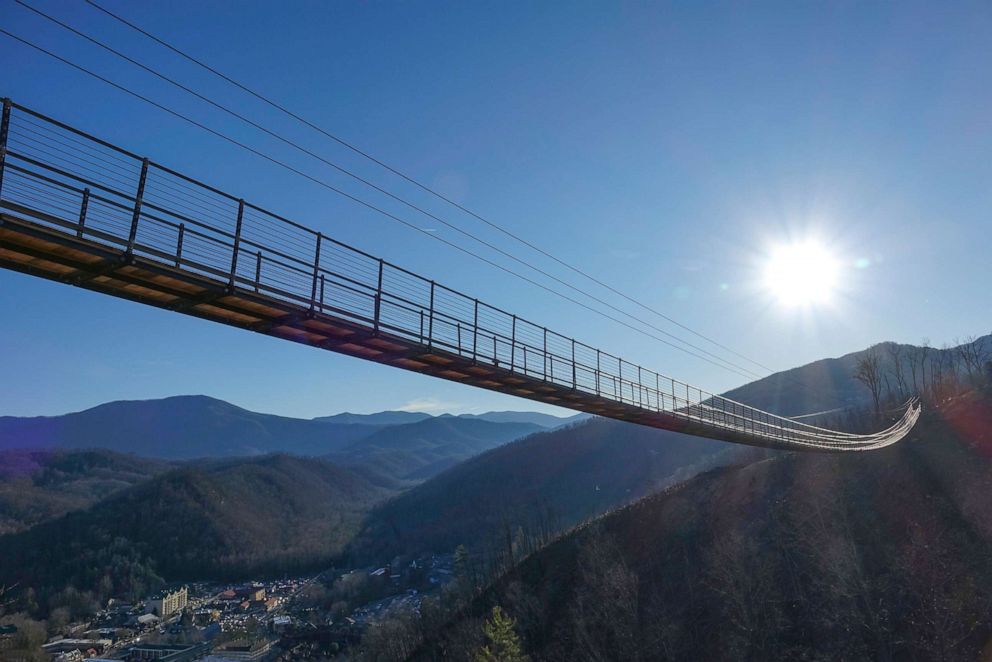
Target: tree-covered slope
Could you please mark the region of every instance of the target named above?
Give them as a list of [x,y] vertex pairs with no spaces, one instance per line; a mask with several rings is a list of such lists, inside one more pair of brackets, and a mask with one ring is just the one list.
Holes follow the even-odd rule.
[[449,416],[431,418],[413,423],[384,428],[336,452],[327,455],[328,459],[343,465],[368,467],[395,479],[411,482],[420,482],[472,456],[544,429],[533,423],[499,422]]
[[482,642],[479,619],[498,603],[517,620],[517,628],[532,659],[881,660],[976,660],[992,638],[992,499],[992,398],[970,393],[928,411],[911,438],[884,451],[839,455],[785,454],[744,466],[713,470],[678,487],[645,498],[576,531],[527,558],[424,647],[425,656],[444,652],[446,659],[463,659]]
[[553,431],[540,433],[500,447],[458,465],[374,509],[353,549],[356,558],[388,559],[397,554],[427,551],[449,551],[461,543],[479,550],[509,530],[514,532],[521,527],[527,535],[547,534],[665,486],[719,460],[721,453],[736,451],[727,444],[605,419],[594,419]]
[[73,451],[63,450],[0,450],[0,534],[17,532],[77,509],[85,508],[118,491],[141,482],[172,467],[168,462],[100,450]]
[[162,580],[212,579],[297,571],[330,563],[355,533],[365,512],[385,493],[361,477],[324,461],[277,455],[247,460],[223,460],[200,468],[191,466],[176,469],[122,491],[89,508],[37,526],[22,533],[0,537],[0,583],[32,588],[40,596],[53,596],[67,586],[94,593],[101,599],[113,594],[137,596]]

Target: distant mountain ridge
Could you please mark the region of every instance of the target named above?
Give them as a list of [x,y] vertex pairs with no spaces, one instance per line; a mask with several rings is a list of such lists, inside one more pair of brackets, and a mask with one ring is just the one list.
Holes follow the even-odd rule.
[[592,415],[585,413],[579,413],[569,416],[562,417],[536,412],[506,411],[492,411],[481,414],[463,414],[457,415],[458,418],[469,419],[476,419],[498,423],[530,423],[548,429],[552,429],[579,422],[592,417]]
[[415,423],[433,417],[429,414],[420,412],[394,411],[384,411],[370,414],[358,414],[347,412],[334,415],[318,417],[311,419],[314,421],[332,423],[369,425],[382,426]]
[[16,418],[0,416],[0,448],[102,448],[167,459],[184,459],[208,456],[245,456],[287,451],[302,455],[318,455],[342,447],[377,428],[318,422],[253,412],[207,396],[175,396],[158,400],[110,402],[84,411],[53,417]]
[[[426,422],[452,419],[453,423],[434,427],[448,434],[436,440],[439,447],[447,443],[452,456],[449,464],[469,456],[468,448],[486,449],[492,447],[472,437],[478,419],[517,432],[492,436],[504,441],[568,420],[532,412],[502,412],[495,414],[496,421],[488,421],[489,415],[435,417],[425,413],[394,411],[366,415],[348,413],[308,420],[254,412],[208,396],[194,395],[151,400],[118,401],[59,416],[21,417],[0,417],[0,449],[34,449],[53,448],[76,449],[101,448],[148,457],[177,460],[205,457],[240,457],[282,452],[316,457],[349,449],[370,455],[355,443],[386,429],[400,429]],[[465,449],[457,450],[450,445],[457,438],[469,443]],[[420,434],[422,429],[414,427],[412,434]],[[411,472],[427,462],[410,467]],[[398,431],[393,442],[402,436]]]
[[420,412],[396,411],[385,411],[377,413],[365,414],[345,413],[314,418],[313,421],[353,424],[360,424],[385,426],[415,423],[434,418],[450,418],[475,419],[498,423],[530,423],[545,428],[555,428],[589,418],[590,414],[580,413],[568,416],[557,416],[538,412],[520,411],[492,411],[480,414],[452,414],[448,413],[436,415]]

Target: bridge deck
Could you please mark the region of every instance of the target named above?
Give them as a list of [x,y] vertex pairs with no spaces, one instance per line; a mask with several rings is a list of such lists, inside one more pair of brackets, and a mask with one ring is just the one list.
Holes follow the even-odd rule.
[[544,380],[514,373],[489,361],[483,361],[368,328],[303,305],[293,305],[264,294],[229,287],[228,283],[138,256],[127,259],[123,249],[116,249],[26,219],[27,214],[17,215],[0,214],[0,266],[20,272],[291,341],[503,393],[625,421],[697,435],[752,444],[766,441],[725,429],[714,435],[714,430],[670,414],[654,412]]

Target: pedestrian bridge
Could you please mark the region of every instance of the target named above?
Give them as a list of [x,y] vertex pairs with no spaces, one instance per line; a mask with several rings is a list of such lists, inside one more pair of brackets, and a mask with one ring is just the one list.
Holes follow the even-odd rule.
[[891,427],[872,434],[856,434],[830,430],[766,412],[680,382],[445,286],[213,187],[5,99],[0,127],[0,266],[189,315],[445,379],[633,423],[754,446],[819,451],[873,450],[900,441],[920,416],[920,402],[912,400]]

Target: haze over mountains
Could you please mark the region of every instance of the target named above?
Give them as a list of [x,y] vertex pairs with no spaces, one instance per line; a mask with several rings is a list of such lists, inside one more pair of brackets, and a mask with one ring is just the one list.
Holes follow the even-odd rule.
[[[168,459],[245,456],[284,452],[300,455],[321,455],[346,452],[347,448],[385,428],[448,421],[435,427],[438,432],[473,437],[471,431],[479,431],[482,437],[492,436],[480,431],[489,426],[514,425],[519,435],[568,424],[587,415],[562,418],[531,412],[496,412],[479,415],[433,417],[428,414],[412,412],[385,412],[365,415],[348,413],[308,420],[254,412],[208,396],[194,395],[151,400],[110,402],[84,411],[57,416],[25,417],[0,417],[0,449],[27,448],[102,448],[149,457]],[[503,434],[494,436],[501,444],[513,437]]]

